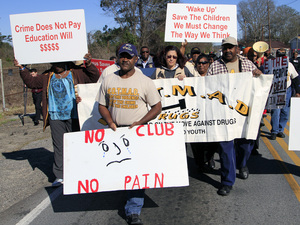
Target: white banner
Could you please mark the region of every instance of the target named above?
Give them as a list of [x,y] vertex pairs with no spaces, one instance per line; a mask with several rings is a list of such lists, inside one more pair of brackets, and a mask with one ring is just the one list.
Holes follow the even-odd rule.
[[[183,124],[185,137],[186,142],[203,142],[226,141],[244,137],[248,139],[256,139],[260,122],[273,79],[273,75],[262,75],[257,78],[252,76],[251,72],[246,73],[226,74],[202,77],[186,78],[181,81],[177,79],[163,79],[153,80],[162,97],[162,103],[163,109],[161,114],[154,120],[149,123],[162,123],[166,122]],[[78,106],[79,118],[82,130],[97,129],[103,128],[105,123],[102,119],[98,111],[98,103],[95,101],[95,97],[99,91],[100,84],[89,84],[87,85],[78,85],[78,92],[82,99]]]
[[283,108],[285,106],[286,98],[287,79],[288,69],[288,59],[285,55],[284,57],[279,57],[272,59],[267,60],[264,64],[265,72],[267,74],[274,74],[273,82],[271,88],[266,108],[269,109]]
[[167,8],[165,32],[165,42],[182,42],[185,38],[189,42],[221,42],[225,38],[229,36],[237,38],[237,14],[236,5],[222,5],[200,4],[188,4],[168,3]]
[[75,10],[57,11],[10,15],[10,20],[15,57],[19,62],[21,64],[46,63],[53,62],[70,61],[83,60],[83,56],[88,53],[84,10],[81,9]]
[[300,119],[299,115],[300,107],[300,98],[296,97],[292,97],[291,100],[290,105],[291,103],[290,108],[289,135],[289,140],[288,149],[292,151],[300,151],[300,143],[299,132],[298,130],[300,126]]
[[110,129],[106,129],[67,133],[64,136],[64,194],[75,194],[123,190],[189,186],[186,153],[182,124],[157,124],[155,125],[142,125],[131,129],[125,128],[118,128],[116,132]]

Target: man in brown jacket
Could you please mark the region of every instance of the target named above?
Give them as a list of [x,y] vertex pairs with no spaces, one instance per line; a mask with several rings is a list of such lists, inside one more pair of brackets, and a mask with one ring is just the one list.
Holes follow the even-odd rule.
[[14,61],[15,66],[19,67],[20,71],[20,75],[26,85],[30,88],[42,87],[43,91],[42,102],[42,110],[44,126],[45,131],[46,126],[50,125],[52,140],[53,141],[54,157],[53,172],[56,178],[52,185],[53,187],[60,186],[63,182],[63,137],[64,133],[80,130],[79,129],[75,91],[74,86],[78,84],[98,82],[99,76],[99,71],[91,62],[91,56],[89,53],[84,56],[86,58],[85,67],[75,67],[73,63],[69,62],[65,62],[51,63],[52,65],[51,69],[36,77],[32,77],[28,69],[19,64],[17,60]]

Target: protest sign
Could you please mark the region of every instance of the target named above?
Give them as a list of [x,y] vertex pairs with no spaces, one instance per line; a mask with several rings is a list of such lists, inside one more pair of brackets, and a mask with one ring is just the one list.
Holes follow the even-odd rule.
[[[228,74],[200,77],[190,77],[184,78],[181,82],[177,79],[159,79],[153,81],[162,97],[162,103],[163,109],[160,115],[156,119],[149,122],[151,124],[168,122],[173,123],[183,123],[186,142],[202,142],[227,141],[239,138],[256,139],[261,117],[266,103],[273,77],[273,75],[262,75],[259,77],[254,77],[250,71],[245,73]],[[95,96],[99,91],[99,86],[92,88],[93,84],[85,89],[88,93],[85,93],[86,98],[90,98],[89,109],[87,112],[88,105],[83,97],[78,106],[79,118],[81,127],[85,130],[91,126],[94,130],[103,127],[103,121],[98,111],[98,104],[95,100]],[[83,85],[78,85],[79,91]]]
[[154,125],[144,125],[131,128],[118,128],[116,132],[111,129],[106,129],[67,133],[64,136],[64,194],[75,194],[122,190],[157,188],[187,186],[189,185],[186,154],[182,124],[158,124]]
[[300,119],[299,115],[300,107],[300,98],[294,97],[292,97],[291,100],[290,112],[289,139],[288,149],[292,151],[300,151],[300,143],[299,132],[298,130],[300,126]]
[[97,59],[92,59],[91,62],[96,66],[99,71],[100,75],[101,75],[104,69],[109,66],[115,63],[113,60],[109,60]]
[[267,74],[274,74],[273,82],[271,88],[270,93],[268,99],[266,108],[269,109],[283,108],[285,106],[286,98],[287,79],[288,67],[288,59],[285,55],[284,57],[279,57],[272,59],[268,59],[268,60],[264,62],[264,67],[266,75]]
[[84,55],[88,53],[87,44],[84,10],[80,9],[81,10],[75,10],[57,11],[10,15],[10,20],[15,58],[22,64],[44,63],[66,61],[70,61],[83,60]]
[[78,105],[78,113],[80,126],[81,130],[87,130],[102,129],[107,128],[107,126],[106,121],[102,119],[102,117],[99,112],[98,107],[99,103],[97,102],[96,101],[96,97],[99,92],[100,87],[101,83],[91,83],[89,84],[78,84],[77,87],[78,92],[78,96],[80,96],[82,100]]
[[189,42],[221,42],[225,38],[229,36],[237,38],[237,16],[236,5],[221,5],[199,4],[188,4],[168,3],[167,8],[165,32],[165,42],[181,42],[185,39]]

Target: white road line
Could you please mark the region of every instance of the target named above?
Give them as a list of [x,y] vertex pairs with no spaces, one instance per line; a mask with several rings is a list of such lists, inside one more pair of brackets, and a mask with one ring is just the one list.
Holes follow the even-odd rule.
[[15,225],[27,225],[31,223],[34,219],[38,217],[39,214],[51,204],[62,192],[62,187],[64,186],[60,186],[47,197],[37,206],[30,212],[21,220]]

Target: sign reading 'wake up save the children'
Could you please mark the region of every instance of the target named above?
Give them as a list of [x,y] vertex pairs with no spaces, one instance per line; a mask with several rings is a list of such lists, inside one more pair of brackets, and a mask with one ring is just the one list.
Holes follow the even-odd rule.
[[236,5],[222,5],[200,4],[188,4],[168,3],[167,8],[165,32],[165,42],[181,42],[185,39],[189,42],[221,42],[225,38],[229,36],[237,38],[237,16]]
[[80,9],[78,10],[71,10],[20,14],[10,15],[10,19],[13,43],[15,57],[19,62],[21,64],[46,63],[52,62],[71,61],[82,60],[85,54],[88,53],[85,21],[84,10]]

